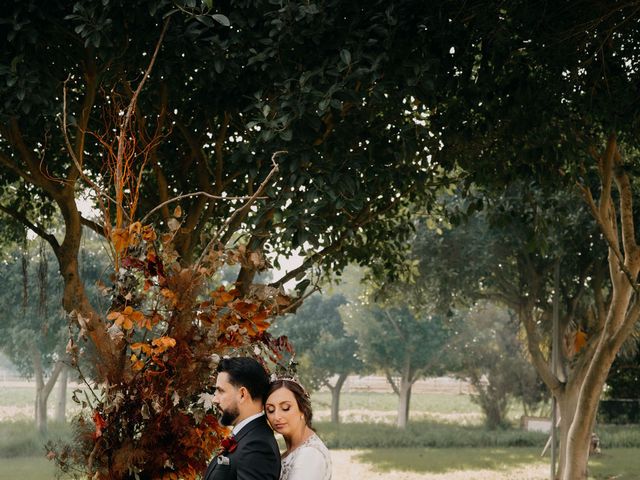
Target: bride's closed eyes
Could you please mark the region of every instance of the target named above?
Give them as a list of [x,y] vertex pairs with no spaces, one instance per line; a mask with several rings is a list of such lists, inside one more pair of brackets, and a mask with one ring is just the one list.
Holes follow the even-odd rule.
[[[290,403],[286,402],[280,404],[280,408],[284,411],[286,412],[290,410],[292,408],[291,407]],[[266,409],[267,413],[271,414],[275,412],[276,408],[275,406],[271,404],[266,404]]]

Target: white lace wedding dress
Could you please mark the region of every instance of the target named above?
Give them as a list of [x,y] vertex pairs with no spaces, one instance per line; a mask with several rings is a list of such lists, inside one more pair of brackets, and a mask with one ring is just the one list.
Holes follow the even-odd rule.
[[329,451],[320,438],[315,433],[289,454],[282,459],[282,467],[280,480],[331,480],[332,467],[331,463],[331,459]]

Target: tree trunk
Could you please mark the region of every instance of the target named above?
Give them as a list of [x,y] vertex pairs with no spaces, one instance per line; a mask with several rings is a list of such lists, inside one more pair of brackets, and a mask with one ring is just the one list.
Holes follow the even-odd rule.
[[579,381],[571,381],[567,382],[565,389],[556,395],[558,408],[559,420],[558,430],[559,438],[559,447],[558,464],[556,472],[556,478],[562,478],[566,469],[567,453],[567,449],[569,434],[569,430],[576,414],[576,408],[579,391],[579,385],[583,382]]
[[[631,334],[640,317],[639,289],[637,283],[640,266],[640,247],[637,243],[635,231],[632,182],[624,166],[615,133],[610,133],[605,151],[597,158],[600,178],[600,197],[596,203],[589,187],[583,187],[583,195],[608,245],[608,262],[611,285],[611,296],[607,306],[600,298],[598,321],[595,331],[599,333],[597,342],[587,343],[587,351],[595,344],[595,350],[584,375],[584,381],[580,384],[575,416],[568,431],[565,470],[561,480],[585,480],[587,476],[587,466],[592,429],[594,425],[598,403],[611,365],[622,344]],[[614,202],[613,185],[618,193],[618,200]]]
[[73,190],[66,190],[56,198],[64,220],[65,228],[65,235],[63,243],[55,251],[64,285],[62,303],[66,312],[70,313],[75,311],[81,331],[91,339],[95,349],[93,362],[98,372],[98,379],[116,382],[119,377],[119,373],[126,357],[120,349],[120,344],[110,338],[105,324],[89,301],[79,270],[78,254],[82,236],[82,227],[80,215],[75,200]]
[[63,424],[66,420],[66,409],[67,387],[68,382],[69,370],[67,366],[63,365],[57,382],[58,390],[58,396],[56,405],[55,416],[55,421]]
[[36,427],[39,433],[44,435],[47,430],[47,421],[46,398],[43,398],[44,388],[44,375],[40,353],[33,342],[30,346],[30,354],[31,354],[34,371],[34,377],[36,384],[36,392],[34,409],[35,415],[35,421]]
[[405,429],[408,423],[410,403],[412,384],[410,380],[403,375],[400,380],[399,392],[398,411],[397,426],[401,429]]
[[341,389],[343,385],[347,378],[348,374],[346,373],[341,373],[338,378],[335,385],[333,386],[328,385],[331,392],[331,422],[337,425],[340,423],[339,412],[340,399]]
[[415,380],[415,372],[412,372],[411,365],[411,357],[409,353],[405,352],[399,384],[394,381],[390,370],[386,370],[385,373],[387,380],[394,392],[398,397],[397,427],[401,429],[405,429],[408,423],[410,402],[411,392],[412,386]]
[[568,433],[566,451],[566,461],[564,474],[560,479],[565,480],[586,480],[591,438],[595,423],[598,404],[605,382],[619,346],[614,349],[606,347],[598,350],[592,360],[590,368],[581,386],[577,401],[576,412]]
[[43,435],[47,433],[47,402],[48,398],[64,364],[60,361],[57,362],[46,384],[44,380],[44,371],[41,360],[41,355],[34,342],[32,342],[29,348],[34,369],[34,374],[36,385],[35,410],[35,421],[38,432]]

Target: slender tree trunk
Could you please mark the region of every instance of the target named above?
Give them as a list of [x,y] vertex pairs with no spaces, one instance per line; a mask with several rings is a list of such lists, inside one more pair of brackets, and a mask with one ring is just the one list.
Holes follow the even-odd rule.
[[34,374],[36,385],[35,410],[35,421],[38,432],[43,435],[47,433],[47,402],[50,394],[64,364],[60,361],[57,362],[53,370],[49,379],[45,383],[44,376],[44,371],[41,360],[41,354],[33,342],[32,342],[29,348],[34,370]]
[[394,380],[390,370],[386,370],[385,373],[387,380],[394,392],[398,397],[397,427],[401,429],[405,429],[408,422],[411,392],[412,386],[415,380],[412,375],[411,366],[411,358],[409,353],[405,351],[405,356],[403,360],[403,365],[398,385]]
[[403,375],[400,380],[399,392],[398,413],[397,426],[401,429],[405,429],[408,423],[409,414],[412,383],[410,380]]
[[44,375],[40,353],[32,342],[30,346],[30,354],[31,354],[34,371],[34,377],[36,384],[36,392],[34,409],[35,413],[35,422],[37,430],[41,434],[45,434],[47,430],[47,421],[46,400],[43,395],[44,391]]
[[57,382],[58,390],[58,396],[56,405],[55,416],[55,421],[63,424],[66,420],[66,409],[67,387],[68,382],[69,370],[67,366],[63,365]]
[[409,353],[405,352],[404,362],[397,393],[399,397],[397,425],[399,429],[405,429],[407,425],[409,417],[409,412],[411,392],[412,384],[413,386],[411,367],[411,358]]
[[339,410],[341,390],[345,381],[346,381],[348,374],[346,373],[341,373],[338,378],[335,385],[329,387],[331,394],[331,422],[337,425],[340,423]]

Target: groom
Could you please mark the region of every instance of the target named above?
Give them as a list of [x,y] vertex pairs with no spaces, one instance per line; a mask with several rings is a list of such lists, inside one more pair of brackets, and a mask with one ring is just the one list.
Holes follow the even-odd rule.
[[213,400],[221,413],[220,424],[233,427],[233,437],[222,441],[223,452],[212,460],[203,478],[205,480],[278,480],[281,467],[279,449],[272,430],[268,424],[264,414],[263,405],[269,384],[269,379],[264,369],[256,360],[247,357],[223,358],[218,365],[215,395]]

